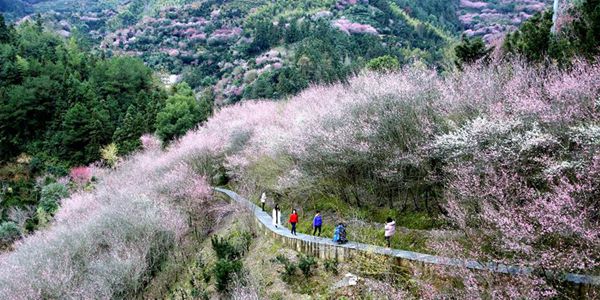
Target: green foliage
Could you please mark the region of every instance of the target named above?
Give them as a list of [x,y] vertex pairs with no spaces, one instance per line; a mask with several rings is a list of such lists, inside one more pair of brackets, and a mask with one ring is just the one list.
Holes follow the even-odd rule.
[[324,262],[324,266],[326,271],[336,275],[338,274],[338,261],[335,259],[326,259]]
[[458,2],[454,1],[440,0],[426,0],[422,1],[400,0],[396,0],[397,5],[410,13],[418,19],[427,21],[433,24],[451,31],[455,31],[461,28],[462,24],[458,18]]
[[[139,60],[125,57],[106,59],[81,50],[75,40],[64,41],[55,34],[45,31],[39,23],[24,22],[14,30],[9,26],[8,34],[3,34],[0,43],[0,127],[0,160],[7,160],[23,152],[50,160],[60,159],[71,165],[87,164],[98,159],[101,146],[117,141],[125,154],[139,147],[139,137],[144,133],[154,131],[156,115],[163,105],[165,97],[153,83],[152,71]],[[1,21],[2,28],[8,27]]]
[[241,258],[247,250],[248,251],[251,240],[251,236],[249,232],[238,232],[231,235],[227,238],[216,236],[212,236],[211,241],[212,247],[216,254],[218,259],[213,269],[213,273],[216,280],[217,288],[220,291],[225,291],[233,278],[242,271],[243,266]]
[[600,0],[588,0],[582,2],[581,7],[573,12],[573,15],[580,11],[581,17],[575,20],[570,30],[575,37],[572,43],[575,44],[575,48],[581,51],[586,57],[591,58],[597,56],[600,52]]
[[299,258],[298,267],[302,272],[305,277],[308,277],[312,275],[313,269],[318,265],[314,256],[306,255],[301,255]]
[[[9,43],[13,40],[14,29],[6,24],[3,14],[0,13],[0,44]],[[3,10],[5,9],[0,9],[0,11],[5,11]],[[0,8],[1,8],[1,4],[0,3]]]
[[21,236],[21,233],[19,228],[18,225],[13,222],[4,222],[0,224],[0,249],[8,246],[11,244]]
[[397,58],[389,55],[385,55],[377,58],[375,58],[369,61],[366,66],[369,70],[379,72],[392,72],[399,69],[400,64]]
[[231,260],[234,259],[238,259],[242,255],[230,242],[228,238],[216,236],[212,236],[211,241],[212,247],[216,254],[218,259],[227,259]]
[[116,144],[115,143],[111,143],[111,144],[101,148],[101,157],[102,159],[109,167],[114,168],[116,165],[119,159],[118,154],[118,148]]
[[[37,227],[39,228],[43,228],[47,226],[48,224],[52,219],[52,214],[47,211],[44,207],[41,206],[36,209]],[[58,207],[57,203],[55,207]]]
[[282,274],[284,281],[288,281],[292,279],[294,276],[298,267],[295,263],[291,261],[286,257],[280,254],[276,256],[275,260],[284,266],[284,268]]
[[561,64],[568,64],[571,59],[576,56],[593,59],[600,53],[600,0],[588,0],[576,3],[573,7],[563,13],[562,19],[558,19],[557,33],[551,33],[552,24],[552,11],[547,11],[531,18],[515,33],[508,35],[503,46],[506,53],[521,55],[532,61],[540,62],[547,58],[554,60]]
[[207,120],[212,109],[207,101],[203,101],[201,105],[196,99],[193,92],[187,83],[181,83],[175,87],[174,94],[169,97],[163,110],[158,113],[157,120],[157,135],[164,141],[170,141],[179,137],[202,122]]
[[239,273],[242,269],[242,262],[239,260],[219,259],[216,263],[213,269],[213,271],[216,281],[218,291],[225,291],[233,278],[234,275]]
[[67,197],[70,194],[66,186],[60,183],[50,183],[42,188],[41,192],[40,209],[41,207],[44,211],[52,214],[57,211],[59,204],[60,200]]
[[463,35],[461,43],[456,46],[454,50],[455,50],[456,58],[455,63],[458,68],[462,68],[463,65],[467,64],[472,64],[482,59],[486,58],[493,49],[487,47],[484,41],[480,38],[468,38]]
[[77,103],[65,113],[62,125],[63,130],[57,134],[57,142],[61,142],[63,146],[60,153],[62,159],[77,162],[88,162],[100,157],[100,152],[101,146],[110,140],[110,133],[105,129],[104,124],[109,123],[108,114],[105,110],[91,112],[83,103]]
[[264,20],[260,20],[254,27],[254,34],[255,38],[248,48],[249,53],[259,53],[265,50],[269,49],[279,41],[281,37],[281,33],[279,29],[273,24],[271,20],[266,19]]
[[[120,150],[124,153],[132,152],[140,147],[140,142],[139,138],[147,127],[145,123],[145,117],[134,105],[130,105],[126,113],[121,126],[120,126],[114,131],[113,140],[120,145]],[[117,147],[115,143],[115,147]]]
[[165,94],[155,85],[151,70],[140,60],[127,57],[107,58],[82,50],[75,39],[64,40],[53,32],[44,29],[41,19],[36,18],[35,22],[25,21],[16,27],[8,26],[0,18],[0,165],[0,186],[12,192],[1,195],[5,200],[0,203],[0,210],[8,208],[37,210],[37,218],[30,218],[25,226],[27,230],[34,230],[36,225],[31,219],[36,219],[41,226],[52,218],[59,205],[59,200],[67,195],[66,188],[56,184],[38,188],[33,178],[48,174],[58,177],[67,175],[70,167],[77,165],[85,165],[100,159],[100,147],[116,142],[123,147],[123,154],[137,149],[141,134],[155,131],[156,115],[164,104]]
[[551,38],[550,30],[552,26],[552,12],[547,11],[542,14],[537,14],[524,23],[518,31],[507,36],[504,46],[509,53],[517,53],[533,61],[541,61],[548,53],[548,49],[550,48]]

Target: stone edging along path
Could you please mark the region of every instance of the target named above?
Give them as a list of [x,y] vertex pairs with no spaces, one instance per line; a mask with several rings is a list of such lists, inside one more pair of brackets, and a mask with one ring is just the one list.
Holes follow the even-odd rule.
[[[309,243],[312,249],[315,245],[335,249],[340,249],[346,251],[359,251],[389,256],[398,259],[423,264],[429,264],[446,266],[465,267],[471,269],[488,271],[514,275],[531,273],[533,269],[505,265],[494,263],[483,264],[477,261],[443,257],[439,256],[377,246],[355,242],[349,242],[345,244],[340,244],[334,243],[331,239],[298,233],[297,236],[292,235],[287,228],[276,227],[272,225],[272,219],[270,215],[252,202],[232,191],[227,189],[217,187],[213,190],[224,194],[238,203],[248,208],[252,211],[260,225],[276,235],[292,241]],[[600,276],[592,276],[568,273],[564,276],[564,280],[575,284],[590,285],[600,285]]]

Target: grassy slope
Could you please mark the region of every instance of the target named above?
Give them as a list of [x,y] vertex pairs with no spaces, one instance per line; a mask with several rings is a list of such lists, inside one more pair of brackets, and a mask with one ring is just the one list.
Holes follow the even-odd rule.
[[[169,282],[166,278],[176,278],[176,282],[169,288],[170,294],[165,298],[174,299],[201,298],[212,299],[219,297],[239,299],[254,299],[247,295],[258,295],[259,299],[339,299],[344,296],[350,299],[379,299],[384,296],[384,292],[397,292],[410,286],[406,270],[394,267],[386,258],[362,256],[345,263],[317,259],[311,275],[307,277],[297,268],[292,276],[286,277],[284,267],[277,257],[286,257],[296,266],[303,254],[286,247],[279,241],[257,232],[251,215],[239,207],[238,211],[228,216],[221,227],[212,233],[213,236],[229,236],[241,231],[250,231],[254,236],[249,250],[242,260],[244,266],[241,279],[245,284],[236,286],[232,294],[219,293],[216,288],[212,269],[217,259],[209,238],[188,250],[195,251],[196,255],[189,255],[189,259],[176,269],[180,272],[162,272],[152,284],[157,287],[159,283]],[[342,280],[347,273],[352,273],[362,277],[357,286],[338,289],[332,288],[336,283]],[[140,298],[166,297],[155,293],[151,287]],[[397,279],[391,281],[385,276],[390,269]],[[385,286],[388,290],[380,291],[373,287]],[[381,263],[389,266],[381,268]]]

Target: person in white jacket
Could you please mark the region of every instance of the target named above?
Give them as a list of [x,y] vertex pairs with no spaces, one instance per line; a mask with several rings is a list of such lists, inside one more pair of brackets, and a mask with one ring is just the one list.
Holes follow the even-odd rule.
[[267,193],[263,192],[260,199],[262,210],[263,211],[265,211],[265,204],[267,199],[266,194]]
[[272,217],[272,223],[277,229],[279,225],[280,227],[281,225],[281,212],[279,208],[278,204],[276,204],[274,210],[273,208]]
[[396,226],[395,221],[393,221],[389,216],[387,219],[387,222],[384,228],[385,230],[385,239],[387,243],[387,247],[390,248],[391,246],[391,239],[394,234],[395,234]]

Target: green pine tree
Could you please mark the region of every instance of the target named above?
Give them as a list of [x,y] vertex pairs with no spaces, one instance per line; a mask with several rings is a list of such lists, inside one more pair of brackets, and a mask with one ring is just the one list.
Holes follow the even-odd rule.
[[463,35],[460,45],[459,43],[455,48],[455,52],[456,56],[455,64],[460,70],[466,63],[466,65],[474,63],[482,59],[486,59],[489,55],[493,49],[487,47],[483,39],[479,38],[468,38]]
[[373,59],[368,62],[366,66],[369,70],[377,72],[382,72],[384,73],[396,71],[401,67],[399,61],[396,57],[389,55],[385,55]]
[[189,130],[195,127],[203,118],[200,105],[195,98],[191,89],[186,83],[181,83],[175,87],[174,94],[167,99],[165,107],[157,114],[157,134],[163,141],[168,142],[180,137],[184,135]]
[[86,155],[85,150],[90,141],[88,129],[90,127],[91,113],[83,104],[77,103],[68,110],[65,115],[62,126],[61,139],[62,148],[60,150],[60,154],[63,159],[74,164],[83,163],[86,161]]
[[113,142],[117,143],[120,154],[127,154],[139,148],[141,144],[139,138],[144,134],[147,127],[145,123],[144,115],[134,105],[130,105],[126,113],[122,123],[115,131],[113,135]]
[[0,44],[7,43],[11,43],[12,41],[12,32],[11,27],[6,24],[5,21],[3,14],[0,13]]

